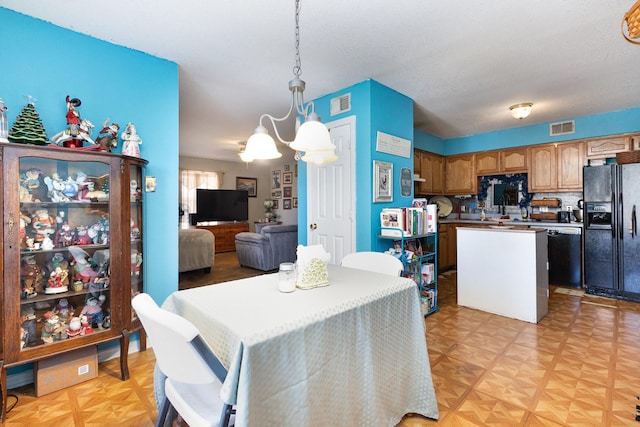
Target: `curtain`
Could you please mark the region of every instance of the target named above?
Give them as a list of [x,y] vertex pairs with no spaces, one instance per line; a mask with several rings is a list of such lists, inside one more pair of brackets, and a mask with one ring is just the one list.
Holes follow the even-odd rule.
[[196,189],[219,189],[222,184],[222,172],[216,172],[189,170],[180,169],[180,211],[185,213],[183,218],[185,221],[188,217],[187,213],[196,213]]

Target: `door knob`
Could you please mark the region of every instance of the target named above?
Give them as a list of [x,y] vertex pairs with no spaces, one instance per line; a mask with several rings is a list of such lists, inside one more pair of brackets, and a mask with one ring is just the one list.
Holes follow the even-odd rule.
[[317,228],[317,224],[313,223],[315,224],[311,224],[310,227],[311,230],[316,230]]

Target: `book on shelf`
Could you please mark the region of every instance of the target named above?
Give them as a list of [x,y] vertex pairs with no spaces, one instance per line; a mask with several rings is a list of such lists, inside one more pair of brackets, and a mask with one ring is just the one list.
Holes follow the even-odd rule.
[[436,205],[424,205],[424,207],[386,208],[381,211],[380,215],[381,235],[395,237],[408,237],[416,235],[422,235],[435,232],[437,229],[437,213]]

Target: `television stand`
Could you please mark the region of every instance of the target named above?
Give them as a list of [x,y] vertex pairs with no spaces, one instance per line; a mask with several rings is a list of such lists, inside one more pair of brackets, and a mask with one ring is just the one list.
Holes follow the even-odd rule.
[[241,232],[249,232],[249,222],[229,222],[227,223],[220,223],[213,225],[197,225],[196,228],[209,230],[215,237],[215,253],[231,252],[235,250],[235,235]]

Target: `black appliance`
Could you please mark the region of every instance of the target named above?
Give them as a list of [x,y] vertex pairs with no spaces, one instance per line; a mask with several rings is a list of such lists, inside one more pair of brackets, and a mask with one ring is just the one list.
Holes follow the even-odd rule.
[[577,227],[557,227],[557,228],[547,228],[548,244],[548,278],[549,284],[576,287],[582,287],[582,241],[581,228]]
[[558,211],[557,214],[557,222],[560,223],[570,223],[571,221],[571,212],[567,211]]
[[195,218],[190,221],[194,222],[223,221],[227,222],[236,221],[248,221],[248,192],[243,190],[196,189],[196,211]]
[[583,167],[583,193],[585,217],[584,243],[585,283],[588,293],[615,297],[640,301],[640,238],[637,234],[636,208],[640,203],[640,164],[615,164],[611,165]]

